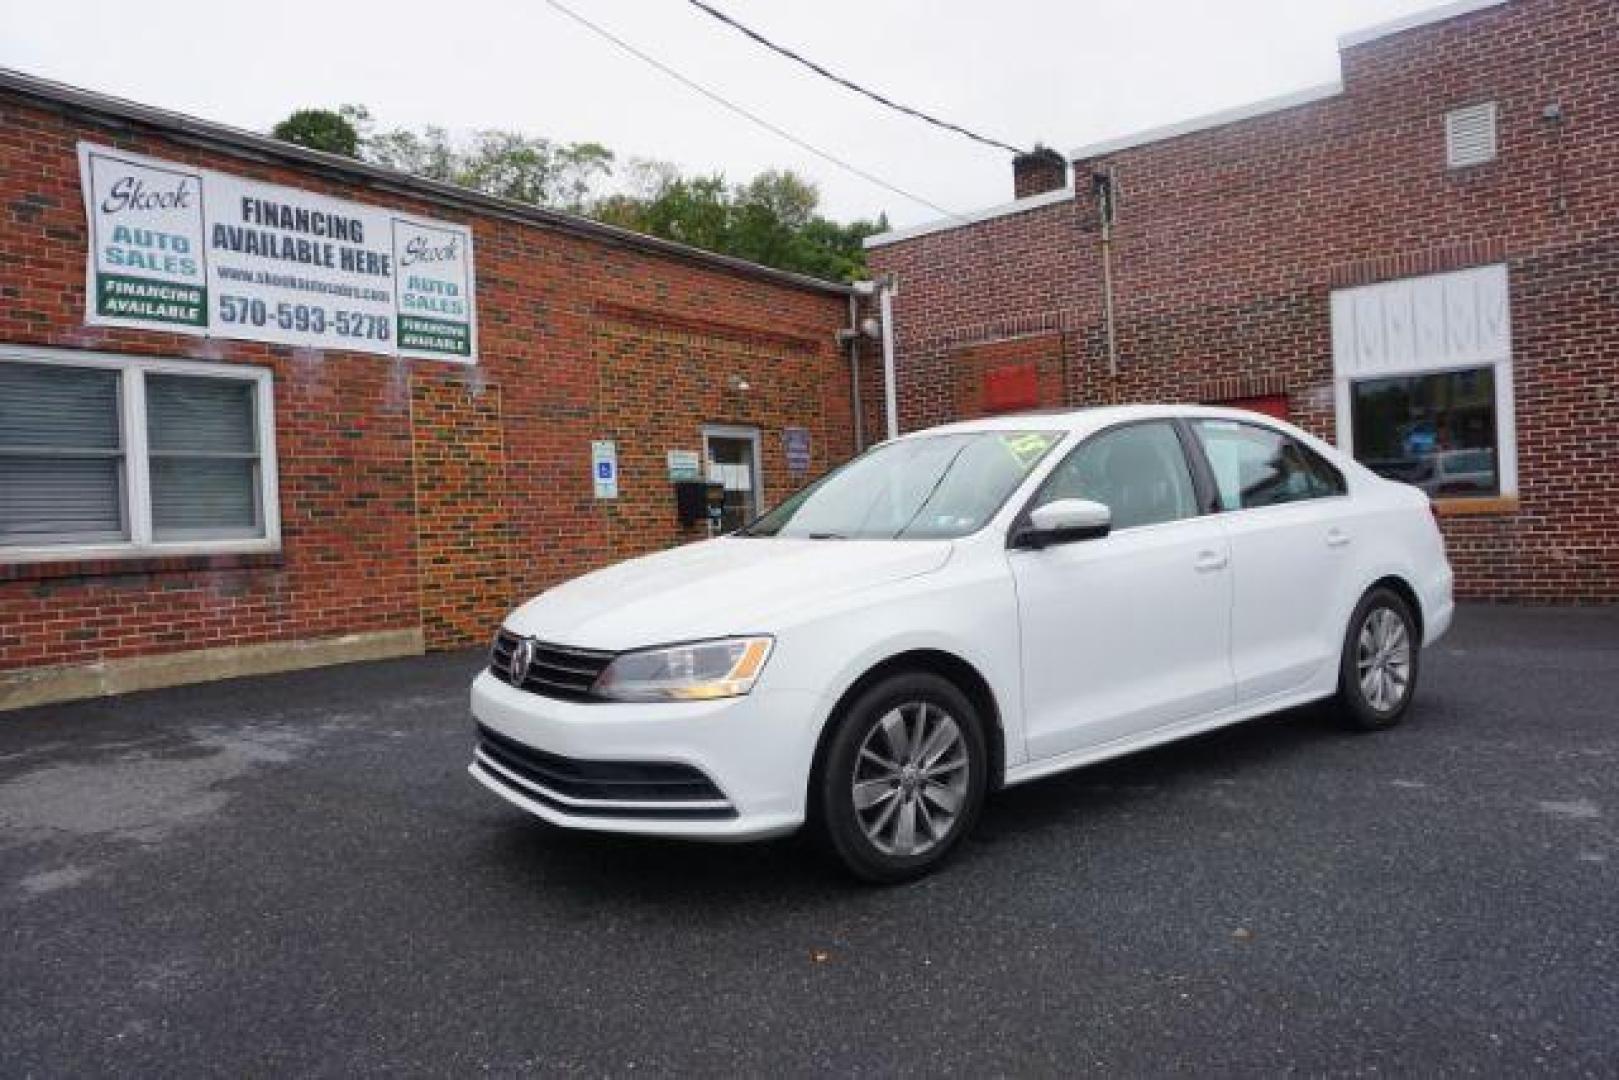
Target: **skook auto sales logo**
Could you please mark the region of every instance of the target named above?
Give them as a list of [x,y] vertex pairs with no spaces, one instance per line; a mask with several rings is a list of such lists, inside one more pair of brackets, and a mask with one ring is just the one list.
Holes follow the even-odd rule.
[[153,190],[135,176],[126,175],[115,181],[101,207],[103,213],[111,215],[127,211],[188,210],[192,208],[192,190],[187,179],[179,179],[172,190]]

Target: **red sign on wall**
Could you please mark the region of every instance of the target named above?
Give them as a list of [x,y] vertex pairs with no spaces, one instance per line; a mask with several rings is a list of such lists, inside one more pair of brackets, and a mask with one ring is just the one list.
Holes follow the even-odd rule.
[[1264,414],[1284,421],[1289,419],[1288,398],[1286,394],[1273,394],[1225,400],[1215,403],[1225,407],[1248,410]]
[[1039,404],[1038,367],[1032,362],[1018,364],[998,367],[985,371],[983,378],[983,391],[984,405],[986,412],[1001,412],[1034,407]]

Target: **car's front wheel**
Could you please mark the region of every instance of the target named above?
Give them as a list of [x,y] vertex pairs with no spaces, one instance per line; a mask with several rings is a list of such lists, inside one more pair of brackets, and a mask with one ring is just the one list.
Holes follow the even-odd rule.
[[820,828],[828,848],[849,871],[868,882],[893,883],[922,876],[943,862],[974,824],[984,799],[988,777],[988,757],[981,717],[967,697],[950,681],[930,672],[891,675],[870,687],[838,718],[817,775],[816,804]]
[[1337,707],[1344,722],[1353,729],[1367,731],[1391,727],[1404,718],[1414,695],[1420,663],[1420,634],[1409,604],[1390,588],[1378,587],[1365,594],[1352,615],[1342,650]]

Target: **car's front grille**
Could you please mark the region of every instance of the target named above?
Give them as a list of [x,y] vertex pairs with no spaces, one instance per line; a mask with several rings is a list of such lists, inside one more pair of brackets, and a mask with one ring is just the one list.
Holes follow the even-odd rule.
[[497,634],[491,652],[490,671],[496,678],[527,691],[564,700],[584,702],[601,701],[590,692],[597,678],[615,656],[611,652],[575,648],[534,641],[534,658],[525,677],[518,683],[512,676],[512,655],[522,638],[503,628]]
[[578,760],[540,751],[479,725],[477,755],[485,773],[520,794],[563,812],[585,816],[633,817],[731,818],[736,812],[713,782],[697,768],[679,763]]

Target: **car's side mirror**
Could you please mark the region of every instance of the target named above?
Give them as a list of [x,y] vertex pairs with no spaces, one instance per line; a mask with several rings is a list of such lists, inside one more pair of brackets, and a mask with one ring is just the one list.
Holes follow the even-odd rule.
[[1020,530],[1016,539],[1017,546],[1040,548],[1053,544],[1101,538],[1107,535],[1111,528],[1111,511],[1106,505],[1089,500],[1079,499],[1058,499],[1034,509],[1028,514],[1028,523]]

